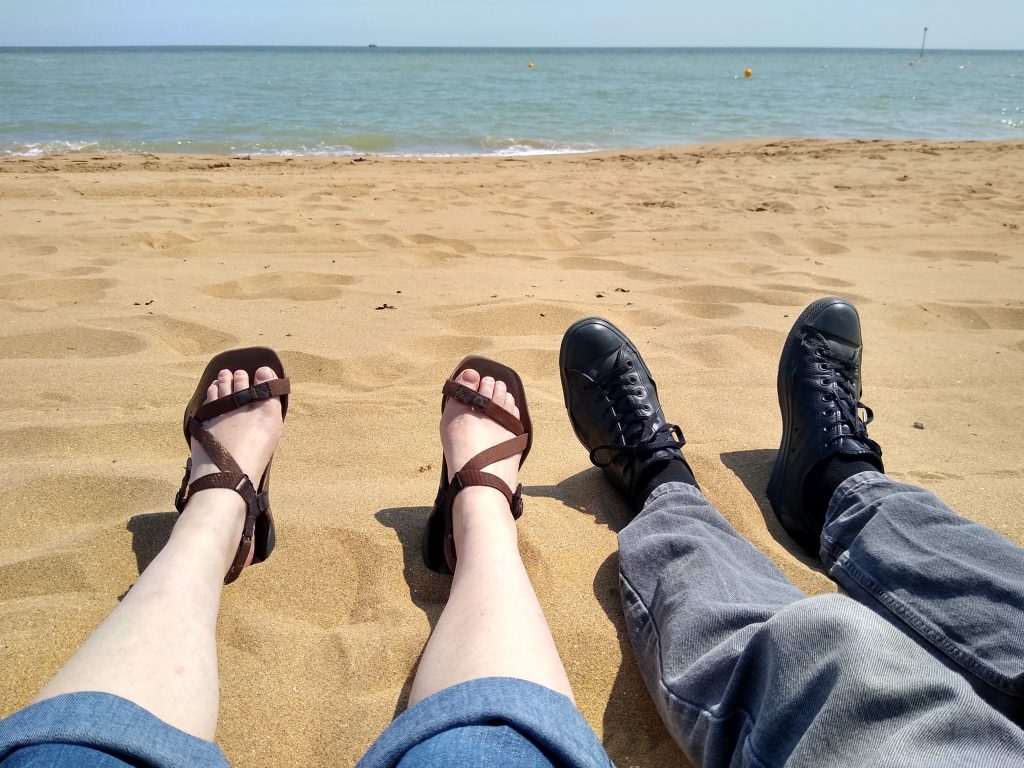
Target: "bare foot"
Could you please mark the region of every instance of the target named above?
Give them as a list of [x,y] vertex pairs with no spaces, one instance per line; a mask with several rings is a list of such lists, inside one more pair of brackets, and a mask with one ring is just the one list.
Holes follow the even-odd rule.
[[[496,422],[472,408],[451,398],[445,407],[440,424],[441,440],[447,464],[449,479],[471,459],[484,450],[512,438],[513,434]],[[488,376],[481,378],[478,372],[471,368],[462,371],[456,379],[458,383],[489,398],[519,419],[520,413],[513,396],[507,392],[506,383]],[[517,486],[521,453],[487,466],[483,470],[500,478],[514,491]],[[507,504],[495,489],[485,489],[501,499],[503,504]],[[459,494],[456,501],[468,491],[483,487],[472,487]]]
[[[278,445],[282,431],[281,401],[276,398],[254,402],[205,422],[204,426],[213,434],[249,477],[254,486],[258,486],[263,472]],[[205,402],[210,402],[226,395],[247,389],[250,385],[248,373],[242,370],[232,372],[226,369],[220,371],[216,380],[209,385]],[[205,475],[221,471],[194,437],[191,441],[192,467],[190,482]],[[278,378],[270,367],[261,367],[254,374],[254,385]],[[229,492],[241,500],[235,492]]]

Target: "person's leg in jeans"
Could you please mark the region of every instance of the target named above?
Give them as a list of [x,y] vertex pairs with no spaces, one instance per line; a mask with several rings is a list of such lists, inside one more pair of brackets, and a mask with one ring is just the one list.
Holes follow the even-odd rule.
[[867,436],[866,425],[858,414],[862,408],[870,421],[872,414],[861,402],[860,364],[863,345],[856,309],[848,302],[831,296],[813,303],[798,320],[788,338],[780,360],[778,386],[784,433],[767,494],[781,523],[812,557],[820,556],[832,576],[853,597],[888,620],[968,680],[983,697],[1020,724],[1024,719],[1024,550],[992,530],[959,517],[928,490],[895,482],[884,475],[880,447]]
[[764,555],[741,538],[703,497],[680,453],[682,433],[664,421],[652,377],[629,339],[607,321],[591,318],[571,326],[563,341],[560,364],[567,409],[578,437],[638,515],[620,534],[620,588],[631,638],[643,676],[667,727],[688,758],[697,765],[1001,765],[1024,753],[1024,735],[976,696],[964,680],[940,664],[890,624],[849,598],[835,595],[805,598]]

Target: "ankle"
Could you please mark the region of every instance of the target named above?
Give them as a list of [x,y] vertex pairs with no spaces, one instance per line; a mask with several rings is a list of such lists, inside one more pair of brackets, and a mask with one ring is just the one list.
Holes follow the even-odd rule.
[[455,537],[456,548],[462,558],[466,546],[472,547],[475,543],[482,542],[486,544],[508,543],[517,544],[517,529],[506,499],[498,490],[484,486],[470,486],[461,491],[455,498],[452,508],[452,526]]
[[184,510],[176,522],[172,536],[187,538],[190,547],[206,550],[209,557],[225,561],[224,569],[225,573],[235,556],[243,530],[246,508],[244,501],[235,491],[226,489],[207,489],[190,498]]
[[837,454],[815,468],[808,474],[804,484],[803,500],[808,513],[815,521],[820,520],[822,528],[832,497],[839,486],[852,476],[866,471],[879,472],[880,470],[870,455],[852,455]]
[[681,482],[699,488],[691,469],[680,453],[678,458],[674,456],[668,460],[656,462],[644,469],[638,477],[634,487],[634,492],[628,500],[635,513],[639,513],[654,490],[663,484],[669,482]]

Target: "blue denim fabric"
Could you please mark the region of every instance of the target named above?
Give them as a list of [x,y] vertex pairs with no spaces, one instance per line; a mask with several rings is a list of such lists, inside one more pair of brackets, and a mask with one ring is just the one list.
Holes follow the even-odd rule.
[[[470,681],[441,691],[407,710],[388,727],[358,764],[360,768],[421,768],[450,765],[537,768],[609,768],[613,765],[590,727],[570,699],[543,686],[513,678],[489,678]],[[128,700],[105,693],[91,692],[62,695],[33,705],[0,721],[0,767],[11,768],[70,766],[85,768],[226,768],[228,764],[222,751],[215,745],[179,731]]]
[[864,472],[845,481],[832,497],[821,539],[821,557],[831,576],[859,601],[897,625],[944,662],[963,674],[983,697],[1020,724],[1024,721],[1024,551],[995,531],[962,518],[930,492],[914,486],[897,483],[876,472]]
[[942,664],[901,630],[852,598],[838,594],[806,598],[766,556],[738,535],[694,486],[669,482],[652,493],[640,514],[620,534],[620,588],[629,631],[641,671],[667,728],[689,759],[698,766],[1003,766],[1024,764],[1024,732],[982,699],[963,677]]
[[610,767],[612,763],[594,733],[570,699],[548,688],[523,680],[511,678],[484,678],[470,681],[445,689],[416,704],[393,721],[358,764],[356,768],[425,768],[429,766],[522,766],[526,768],[577,767]]
[[0,721],[0,765],[4,768],[26,768],[30,766],[73,766],[85,768],[136,768],[143,766],[158,768],[227,768],[229,764],[218,746],[174,728],[132,702],[110,694],[97,692],[83,692],[62,695],[36,703]]

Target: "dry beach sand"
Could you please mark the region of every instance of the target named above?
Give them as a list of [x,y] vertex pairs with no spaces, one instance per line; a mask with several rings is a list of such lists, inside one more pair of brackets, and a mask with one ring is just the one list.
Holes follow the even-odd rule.
[[528,389],[537,438],[523,473],[527,510],[519,525],[521,548],[583,711],[619,766],[665,766],[685,763],[655,713],[635,667],[618,604],[616,538],[627,513],[572,434],[562,403],[556,359],[562,331],[579,316],[604,314],[629,332],[654,370],[668,418],[683,424],[696,477],[727,519],[811,594],[835,589],[817,566],[797,552],[772,515],[763,492],[780,432],[774,373],[784,336],[805,303],[834,292],[856,300],[865,326],[865,400],[877,413],[872,429],[894,477],[929,486],[964,514],[1024,544],[1024,407],[1024,143],[781,140],[577,156],[473,159],[229,158],[76,155],[0,161],[0,336],[5,396],[0,504],[0,716],[21,708],[109,611],[167,538],[185,452],[180,414],[208,357],[227,347],[264,343],[282,352],[295,392],[273,477],[279,549],[225,591],[219,637],[222,681],[219,742],[237,766],[352,765],[403,705],[419,654],[444,604],[450,579],[425,570],[419,555],[421,528],[436,487],[441,453],[436,432],[442,380],[471,351],[502,359],[519,369]]

